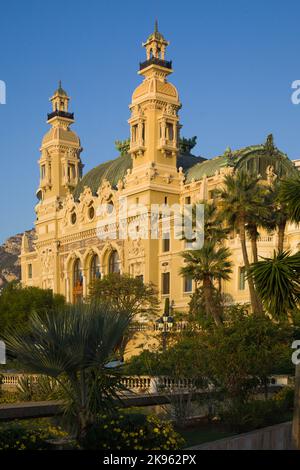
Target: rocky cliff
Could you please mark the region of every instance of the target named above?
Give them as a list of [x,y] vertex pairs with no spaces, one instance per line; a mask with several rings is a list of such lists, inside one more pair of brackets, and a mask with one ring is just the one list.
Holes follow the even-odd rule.
[[[5,241],[3,245],[0,245],[0,291],[4,286],[5,284],[13,280],[19,280],[21,275],[20,268],[20,263],[19,256],[21,251],[22,233],[13,236],[9,238]],[[33,242],[35,235],[34,229],[33,229],[26,232],[28,235],[31,242]]]

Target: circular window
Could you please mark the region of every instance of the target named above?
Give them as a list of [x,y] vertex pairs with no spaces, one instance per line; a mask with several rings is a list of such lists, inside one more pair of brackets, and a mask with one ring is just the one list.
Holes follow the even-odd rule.
[[76,214],[75,212],[72,212],[71,217],[71,222],[73,226],[75,224],[77,219]]
[[93,206],[91,206],[88,210],[88,216],[91,221],[94,217],[95,215],[95,210]]

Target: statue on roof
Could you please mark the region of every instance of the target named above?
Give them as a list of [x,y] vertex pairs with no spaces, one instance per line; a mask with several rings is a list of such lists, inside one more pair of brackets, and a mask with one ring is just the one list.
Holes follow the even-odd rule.
[[267,139],[264,145],[265,149],[265,151],[267,154],[272,155],[273,154],[275,149],[273,137],[273,134],[269,134],[267,137]]
[[121,140],[117,140],[115,141],[115,145],[116,149],[120,152],[121,156],[127,155],[129,151],[130,145],[130,140],[129,138],[122,141]]
[[184,137],[181,137],[179,140],[179,145],[180,153],[186,153],[190,154],[192,148],[194,148],[197,142],[197,136],[195,136],[189,139]]

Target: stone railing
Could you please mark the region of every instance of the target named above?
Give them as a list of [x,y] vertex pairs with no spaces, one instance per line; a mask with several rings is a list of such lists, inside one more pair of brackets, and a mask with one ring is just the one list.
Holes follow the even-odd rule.
[[35,383],[37,382],[39,375],[35,374],[14,373],[0,373],[0,376],[3,390],[4,389],[13,389],[17,387],[19,383],[22,378],[28,378]]
[[[267,235],[265,236],[259,237],[257,241],[259,245],[260,244],[272,244],[276,243],[276,241],[275,236],[271,235]],[[234,247],[240,248],[240,241],[239,236],[237,236],[232,239],[230,239],[228,240],[229,246],[233,248]],[[250,241],[248,238],[245,242],[250,243]]]
[[[148,376],[125,376],[120,379],[121,383],[125,388],[134,393],[155,393],[178,390],[187,390],[194,389],[193,381],[188,379],[175,379],[163,376],[155,377]],[[4,373],[0,375],[2,378],[2,388],[5,390],[12,390],[16,389],[21,379],[26,377],[35,383],[37,382],[39,375],[35,374],[13,373]],[[279,387],[286,386],[292,383],[292,378],[287,375],[275,375],[269,377],[269,387]]]

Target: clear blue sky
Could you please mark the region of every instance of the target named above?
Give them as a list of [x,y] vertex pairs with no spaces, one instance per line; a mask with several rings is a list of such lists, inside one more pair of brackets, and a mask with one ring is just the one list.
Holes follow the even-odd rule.
[[292,158],[300,157],[300,107],[291,103],[291,83],[300,77],[300,2],[296,0],[180,0],[149,1],[49,0],[10,0],[1,3],[0,47],[0,78],[7,84],[7,105],[0,105],[0,193],[1,197],[0,242],[8,236],[32,227],[34,220],[35,191],[38,185],[38,168],[39,148],[43,134],[47,131],[46,114],[50,109],[48,100],[60,79],[71,97],[71,109],[75,114],[76,121],[73,127],[79,134],[84,150],[82,156],[86,171],[100,163],[116,156],[114,141],[128,137],[128,107],[132,92],[141,79],[136,74],[139,61],[144,59],[144,51],[140,44],[153,30],[154,18],[158,18],[160,30],[171,43],[167,51],[168,59],[172,59],[175,72],[169,79],[178,87],[183,107],[181,111],[182,135],[188,137],[198,135],[196,153],[210,158],[221,153],[228,146],[235,148],[265,141],[267,133],[273,132],[276,145]]

